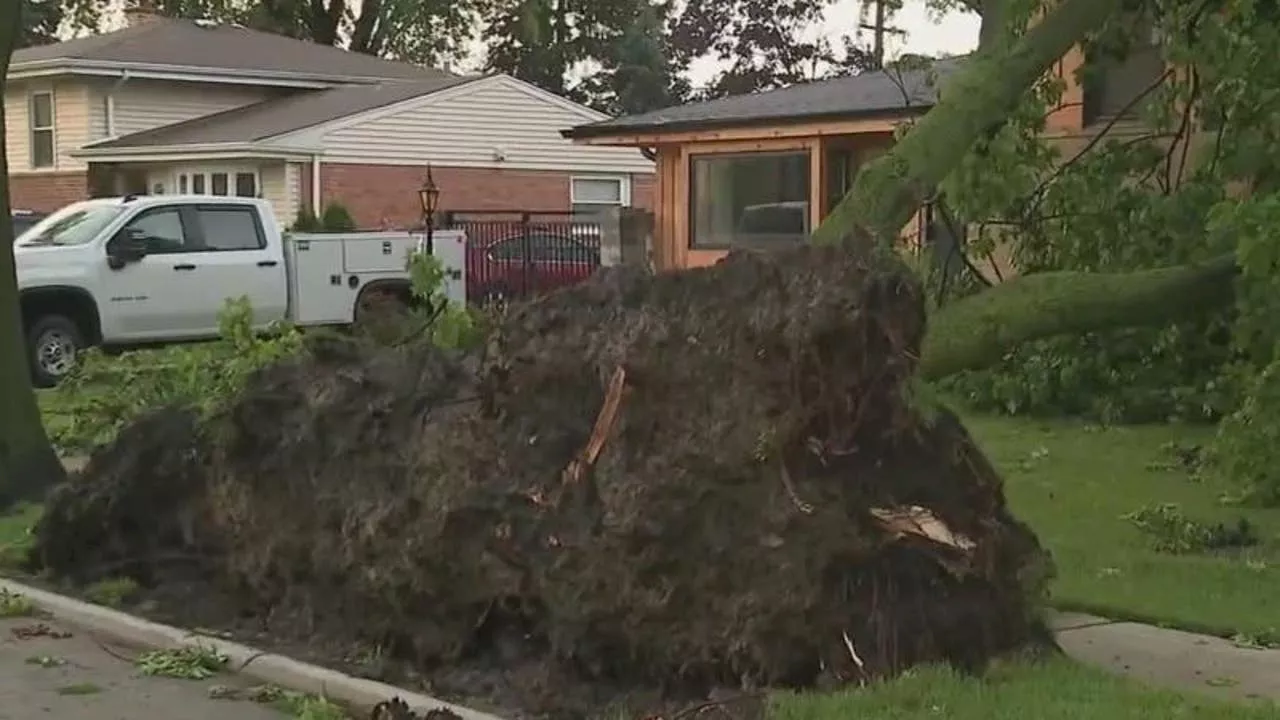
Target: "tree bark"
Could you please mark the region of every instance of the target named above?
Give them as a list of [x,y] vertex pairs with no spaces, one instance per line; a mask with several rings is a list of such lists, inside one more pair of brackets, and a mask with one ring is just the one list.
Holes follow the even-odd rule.
[[[27,362],[26,346],[20,309],[13,252],[13,236],[6,150],[0,145],[0,215],[0,397],[3,401],[0,405],[0,512],[18,501],[39,500],[48,488],[65,478],[65,472],[45,433]],[[18,2],[0,3],[0,79],[6,76],[19,25]],[[0,108],[0,137],[4,135],[5,120],[3,108]]]
[[1003,124],[1026,91],[1061,57],[1120,8],[1120,0],[1064,0],[1014,43],[985,48],[967,59],[963,68],[945,85],[939,101],[887,154],[866,166],[858,175],[852,190],[815,231],[812,241],[820,243],[856,242],[868,237],[888,247],[920,206],[934,193],[938,184],[957,166],[974,142],[990,129]]
[[1191,318],[1228,305],[1234,300],[1234,279],[1239,270],[1233,252],[1199,264],[1125,273],[1050,272],[1018,277],[939,309],[932,315],[921,353],[920,373],[924,379],[939,379],[961,371],[985,368],[999,361],[1008,350],[1028,341],[1057,335],[1161,324]]

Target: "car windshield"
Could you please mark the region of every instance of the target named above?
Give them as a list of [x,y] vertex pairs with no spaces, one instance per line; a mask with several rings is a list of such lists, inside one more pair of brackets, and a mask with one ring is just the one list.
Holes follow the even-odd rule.
[[89,242],[95,237],[124,210],[123,205],[88,202],[83,202],[70,205],[45,218],[22,234],[17,240],[20,244],[31,245],[77,245]]

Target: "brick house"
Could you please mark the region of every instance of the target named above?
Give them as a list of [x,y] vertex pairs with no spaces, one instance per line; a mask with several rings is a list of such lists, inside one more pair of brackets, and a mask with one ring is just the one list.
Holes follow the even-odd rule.
[[4,91],[10,182],[13,208],[49,211],[84,197],[130,193],[180,193],[261,196],[270,200],[282,222],[291,223],[301,209],[342,202],[362,228],[410,227],[421,223],[417,191],[429,162],[441,194],[441,210],[590,211],[609,206],[650,206],[653,165],[637,148],[581,147],[561,137],[562,128],[606,119],[602,114],[506,75],[462,76],[214,22],[169,19],[131,10],[129,27],[119,31],[15,52]]

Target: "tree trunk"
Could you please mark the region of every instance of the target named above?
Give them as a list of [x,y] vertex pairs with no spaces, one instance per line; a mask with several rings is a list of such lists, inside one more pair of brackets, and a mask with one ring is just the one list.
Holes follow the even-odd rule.
[[1227,254],[1203,263],[1128,273],[1051,272],[1018,277],[939,309],[932,315],[921,354],[920,374],[926,379],[939,379],[964,370],[981,369],[999,361],[1008,350],[1030,340],[1071,333],[1160,324],[1191,318],[1228,305],[1234,298],[1234,279],[1238,272],[1235,254]]
[[1027,90],[1057,61],[1089,32],[1101,26],[1122,4],[1117,0],[1063,0],[1016,42],[985,48],[964,61],[964,67],[944,85],[941,99],[886,155],[866,166],[858,175],[853,188],[813,234],[814,243],[856,242],[867,236],[886,246],[893,243],[919,207],[934,193],[938,184],[958,165],[975,141],[991,128],[1001,126]]
[[[0,405],[0,512],[17,501],[40,500],[47,489],[65,477],[65,472],[45,433],[27,363],[26,346],[19,304],[13,252],[13,231],[10,207],[6,150],[0,144],[0,207],[4,208],[0,213],[0,398],[5,399]],[[17,3],[0,3],[0,78],[6,76],[19,25]],[[4,111],[0,107],[0,138],[5,126]]]

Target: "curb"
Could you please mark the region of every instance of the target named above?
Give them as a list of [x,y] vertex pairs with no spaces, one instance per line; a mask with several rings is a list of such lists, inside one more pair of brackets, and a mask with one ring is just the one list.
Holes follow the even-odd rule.
[[0,591],[23,595],[54,617],[90,632],[97,633],[126,644],[155,648],[201,647],[214,649],[229,658],[229,667],[239,668],[235,673],[265,683],[329,698],[367,712],[379,703],[398,697],[420,714],[441,707],[454,712],[464,720],[503,720],[496,716],[375,681],[355,677],[243,645],[149,621],[124,613],[0,578]]

